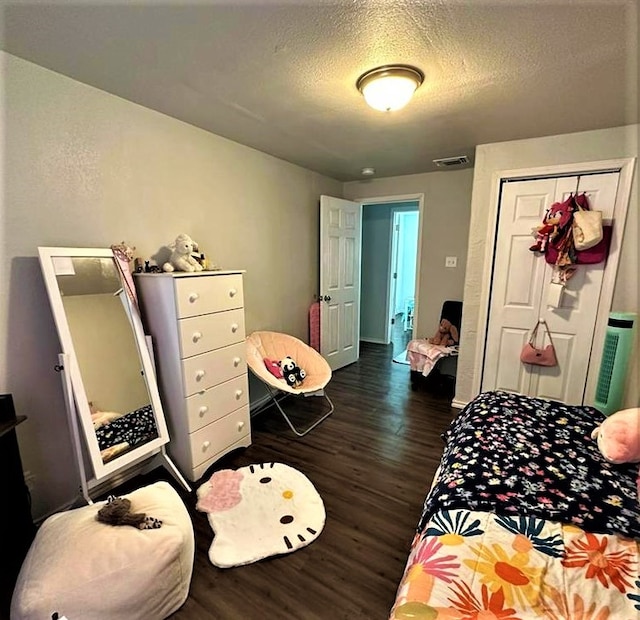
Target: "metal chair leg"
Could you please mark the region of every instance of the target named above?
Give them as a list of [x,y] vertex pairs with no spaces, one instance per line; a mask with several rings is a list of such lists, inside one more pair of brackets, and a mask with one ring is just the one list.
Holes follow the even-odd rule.
[[330,409],[326,412],[310,426],[304,430],[300,430],[296,429],[280,404],[276,397],[277,393],[271,386],[265,384],[270,394],[273,401],[280,412],[291,429],[298,437],[302,437],[311,431],[333,413],[334,409],[334,405],[325,392],[323,396],[329,404]]

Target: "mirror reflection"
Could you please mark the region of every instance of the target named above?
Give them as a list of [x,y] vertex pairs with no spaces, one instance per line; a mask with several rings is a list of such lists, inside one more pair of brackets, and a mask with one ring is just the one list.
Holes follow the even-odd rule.
[[112,258],[85,257],[53,257],[54,269],[90,410],[103,464],[159,436],[149,394],[142,370],[142,364],[126,306],[127,302],[117,268]]

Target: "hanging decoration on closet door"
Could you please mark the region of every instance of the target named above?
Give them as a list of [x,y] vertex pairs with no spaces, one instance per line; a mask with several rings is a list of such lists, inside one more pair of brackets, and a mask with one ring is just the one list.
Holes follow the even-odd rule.
[[608,253],[611,236],[612,226],[603,226],[601,211],[591,210],[586,193],[578,194],[571,193],[565,201],[554,203],[546,212],[541,225],[533,229],[532,233],[537,241],[530,247],[531,251],[544,254],[546,262],[562,268],[578,264],[596,264],[605,260]]
[[596,264],[604,261],[608,253],[611,236],[612,226],[602,226],[602,212],[591,210],[586,193],[576,194],[572,192],[565,201],[554,203],[546,212],[541,225],[533,229],[532,233],[536,240],[529,250],[545,255],[546,262],[554,266],[549,291],[548,306],[554,308],[560,307],[565,286],[576,270],[576,265],[585,264]]

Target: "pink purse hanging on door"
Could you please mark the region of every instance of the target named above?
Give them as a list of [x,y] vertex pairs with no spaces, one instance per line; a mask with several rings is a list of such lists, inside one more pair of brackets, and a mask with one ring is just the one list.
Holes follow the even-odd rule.
[[[551,336],[545,320],[539,320],[533,329],[529,340],[522,350],[520,356],[520,361],[527,364],[551,367],[558,365],[554,347],[551,338]],[[549,338],[550,344],[543,348],[536,348],[536,339],[539,327],[542,322]]]

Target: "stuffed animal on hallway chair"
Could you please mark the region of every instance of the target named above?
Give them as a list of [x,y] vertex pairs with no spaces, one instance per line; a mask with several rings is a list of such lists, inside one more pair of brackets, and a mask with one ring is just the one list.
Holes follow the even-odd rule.
[[431,344],[443,346],[453,346],[459,343],[459,334],[457,328],[447,319],[443,318],[440,323],[435,335],[429,339],[429,343]]

